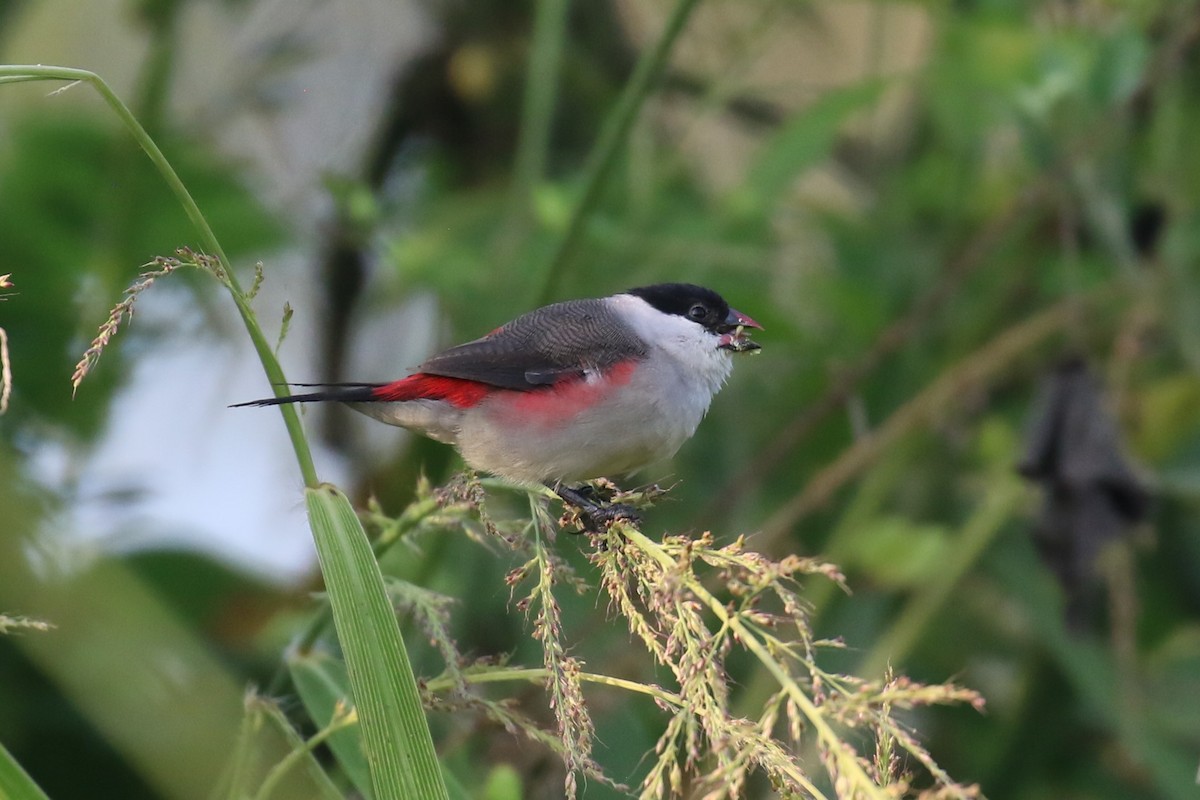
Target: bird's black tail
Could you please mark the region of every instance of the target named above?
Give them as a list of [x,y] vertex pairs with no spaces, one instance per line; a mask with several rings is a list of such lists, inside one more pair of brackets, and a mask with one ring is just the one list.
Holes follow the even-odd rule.
[[319,387],[324,391],[313,392],[280,397],[273,397],[233,404],[229,408],[274,406],[284,404],[334,401],[343,402],[368,402],[379,399],[375,396],[376,389],[385,384],[366,383],[311,384],[305,383],[294,383],[287,386],[308,388]]

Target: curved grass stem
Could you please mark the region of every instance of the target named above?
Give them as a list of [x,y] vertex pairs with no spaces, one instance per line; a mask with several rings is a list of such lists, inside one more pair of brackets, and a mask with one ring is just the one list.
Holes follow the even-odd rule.
[[[0,83],[11,83],[48,80],[69,82],[87,84],[93,88],[116,115],[148,157],[183,208],[189,220],[196,228],[203,248],[217,259],[223,272],[222,280],[228,288],[249,335],[269,381],[277,395],[286,394],[286,377],[266,337],[219,241],[198,205],[163,153],[131,111],[99,75],[87,70],[55,66],[31,65],[0,65]],[[295,409],[287,404],[280,407],[305,485],[314,489],[319,483],[311,452]]]
[[[450,677],[438,678],[426,681],[425,686],[431,691],[453,690],[458,680],[468,684],[478,684],[520,681],[542,684],[550,677],[550,672],[544,668],[493,668],[483,672],[473,673],[467,672],[458,677]],[[678,708],[684,706],[684,699],[677,694],[653,685],[598,673],[580,672],[578,677],[581,681],[621,689],[630,692],[646,695],[664,703]]]
[[[305,741],[272,767],[265,777],[256,794],[254,800],[268,800],[284,778],[290,771],[298,766],[332,735],[357,723],[357,714],[352,709],[346,713],[336,714],[331,722]],[[286,720],[281,721],[286,725]]]
[[[320,485],[307,441],[294,406],[280,406],[305,485],[309,518],[350,679],[361,715],[362,739],[375,796],[381,800],[439,800],[448,796],[415,680],[377,562],[359,520],[344,494]],[[198,205],[155,142],[125,104],[98,75],[89,71],[62,67],[0,65],[0,83],[53,80],[92,85],[146,153],[195,226],[209,260],[217,262],[208,269],[228,288],[269,380],[277,394],[287,391],[286,378],[224,251]]]

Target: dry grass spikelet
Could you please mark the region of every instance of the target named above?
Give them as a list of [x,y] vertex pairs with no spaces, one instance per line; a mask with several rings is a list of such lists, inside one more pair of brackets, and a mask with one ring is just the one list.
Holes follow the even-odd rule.
[[411,613],[433,647],[437,650],[444,663],[446,675],[454,679],[456,691],[467,692],[462,673],[462,658],[450,631],[450,613],[456,599],[396,578],[385,577],[389,595],[397,611],[407,611]]
[[54,628],[52,624],[41,620],[23,616],[15,615],[0,614],[0,635],[15,631],[25,630],[48,631]]
[[[12,389],[12,377],[8,346],[8,337],[4,328],[0,326],[0,414],[6,413]],[[0,275],[0,289],[12,288],[11,273]],[[6,295],[0,294],[0,300],[6,299]]]
[[225,275],[216,258],[187,248],[180,248],[174,257],[159,256],[143,266],[143,273],[125,290],[123,299],[114,307],[76,366],[71,377],[72,397],[76,393],[81,383],[93,367],[125,318],[132,319],[137,297],[159,279],[182,267],[188,266],[205,270],[224,282]]
[[[512,592],[526,582],[533,587],[514,604],[529,618],[543,654],[541,668],[522,668],[503,663],[465,662],[450,636],[447,599],[413,587],[395,585],[393,594],[413,615],[447,664],[443,675],[422,683],[427,705],[438,710],[472,710],[555,751],[566,766],[564,796],[577,796],[579,775],[619,787],[593,759],[594,726],[581,689],[584,683],[622,689],[652,700],[667,719],[635,796],[645,800],[692,797],[708,800],[732,800],[746,793],[752,773],[764,774],[780,796],[846,800],[977,799],[979,788],[955,783],[895,713],[932,705],[966,703],[983,710],[979,694],[952,684],[925,685],[890,673],[877,682],[823,670],[816,657],[824,648],[841,646],[840,641],[815,640],[797,579],[817,575],[842,585],[842,575],[833,565],[792,555],[776,560],[750,550],[742,537],[721,547],[710,533],[650,540],[628,523],[617,523],[603,534],[589,533],[589,557],[611,614],[623,619],[633,639],[675,687],[583,671],[584,663],[570,654],[556,590],[592,591],[551,545],[552,523],[539,495],[531,494],[532,519],[522,521],[525,534],[505,539],[522,558],[504,579]],[[457,514],[482,514],[482,498],[473,492],[431,490],[425,486],[413,506],[396,520],[374,519],[380,530],[404,539],[428,525],[467,532]],[[557,730],[545,730],[508,700],[485,697],[478,686],[508,681],[537,681],[545,687]],[[725,660],[738,649],[752,656],[777,685],[767,699],[748,704],[744,695],[735,707]],[[470,537],[487,547],[497,539]]]
[[561,609],[552,591],[559,575],[567,568],[558,556],[547,550],[540,536],[535,540],[535,554],[532,566],[536,566],[535,585],[523,604],[527,612],[533,606],[537,607],[533,635],[542,645],[544,665],[548,675],[546,683],[550,694],[550,707],[556,718],[566,772],[564,789],[566,798],[575,798],[577,793],[577,775],[601,772],[591,757],[594,726],[583,696],[581,679],[582,661],[566,653],[561,617]]
[[[914,735],[893,718],[892,710],[948,703],[967,703],[981,709],[983,700],[974,692],[950,684],[929,686],[893,675],[878,683],[823,671],[815,659],[821,643],[814,639],[795,577],[817,574],[842,584],[841,572],[829,564],[793,556],[776,561],[747,549],[743,538],[719,547],[708,532],[697,538],[670,535],[655,543],[628,525],[618,525],[593,540],[592,560],[598,567],[611,610],[624,617],[631,633],[655,660],[674,674],[683,702],[678,708],[663,708],[673,716],[656,746],[657,759],[640,787],[640,798],[659,800],[691,793],[708,800],[739,797],[752,771],[759,770],[786,796],[826,797],[800,761],[801,734],[813,735],[826,778],[839,798],[917,797],[930,792],[942,797],[974,798],[978,788],[956,784],[936,763]],[[729,687],[724,665],[726,656],[737,647],[754,653],[781,686],[750,720],[733,714],[729,707]],[[901,770],[901,753],[920,763],[934,785],[915,791]],[[877,743],[874,764],[851,745],[866,738]],[[707,582],[720,586],[724,601],[706,587]],[[693,777],[690,789],[684,785],[688,772]]]

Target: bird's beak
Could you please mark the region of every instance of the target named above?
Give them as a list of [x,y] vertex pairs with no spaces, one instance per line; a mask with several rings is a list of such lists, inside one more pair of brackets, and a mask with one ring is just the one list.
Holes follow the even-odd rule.
[[735,352],[758,351],[762,346],[750,340],[745,328],[753,328],[761,330],[762,326],[750,317],[734,309],[730,309],[729,313],[724,321],[717,329],[719,336],[718,349],[725,349]]
[[723,324],[723,331],[731,330],[737,327],[747,327],[762,330],[762,326],[750,317],[735,309],[730,309],[729,313]]

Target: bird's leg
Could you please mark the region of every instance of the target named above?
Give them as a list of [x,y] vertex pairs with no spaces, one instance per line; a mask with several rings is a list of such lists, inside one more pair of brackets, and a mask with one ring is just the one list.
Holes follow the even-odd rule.
[[595,491],[591,486],[584,486],[576,489],[560,484],[556,484],[551,487],[565,503],[576,508],[583,523],[585,532],[601,533],[616,520],[621,519],[627,520],[636,525],[642,521],[634,507],[622,504],[614,504],[600,505],[594,501]]

